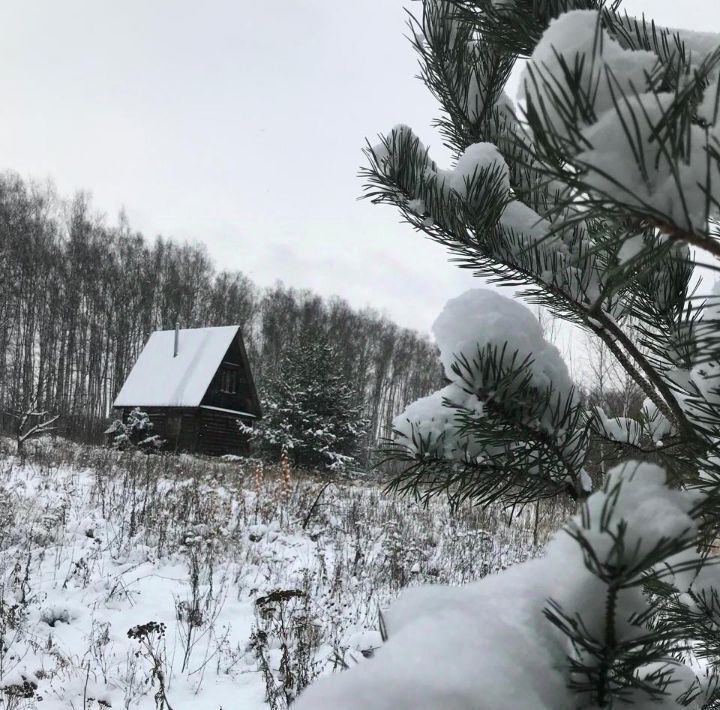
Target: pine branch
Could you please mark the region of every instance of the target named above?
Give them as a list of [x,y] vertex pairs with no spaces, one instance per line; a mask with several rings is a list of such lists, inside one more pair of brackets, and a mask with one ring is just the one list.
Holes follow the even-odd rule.
[[[573,314],[575,320],[589,328],[607,344],[623,367],[656,405],[661,412],[691,439],[695,438],[692,428],[670,389],[623,330],[594,305],[582,303],[554,282],[549,283],[538,277],[538,271],[523,267],[518,264],[516,250],[514,261],[506,260],[489,250],[480,262],[478,258],[487,243],[492,243],[491,232],[484,241],[477,235],[473,240],[457,227],[451,231],[439,224],[428,225],[423,217],[409,210],[408,205],[415,199],[415,192],[406,189],[401,182],[395,182],[395,175],[402,176],[407,168],[399,168],[391,177],[380,172],[376,153],[369,147],[366,152],[377,168],[361,173],[368,179],[367,198],[376,203],[390,201],[402,211],[407,221],[434,240],[442,244],[463,258],[462,265],[493,275],[506,276],[506,270],[529,282],[533,283],[550,297],[546,300],[538,297],[538,292],[531,292],[535,300],[557,311],[560,299],[566,308],[561,315]],[[620,342],[638,367],[633,364],[617,345],[616,341]],[[494,225],[494,238],[500,238],[501,228]],[[399,146],[387,144],[389,150],[401,150]],[[419,154],[419,147],[416,142],[411,150]],[[412,183],[412,171],[404,178]],[[594,326],[593,320],[600,322],[601,327]],[[428,160],[427,153],[423,151],[424,161]],[[536,256],[537,261],[543,261],[542,256]],[[380,189],[375,189],[373,183],[378,185]],[[525,247],[526,254],[530,247]]]
[[[685,413],[679,405],[671,390],[624,331],[615,324],[606,314],[600,312],[595,315],[601,327],[596,326],[589,317],[586,325],[599,337],[603,340],[626,372],[651,400],[662,414],[679,428],[690,442],[697,438],[692,426],[688,421]],[[631,362],[618,345],[619,341],[635,363]],[[647,379],[639,372],[634,363],[640,367]]]

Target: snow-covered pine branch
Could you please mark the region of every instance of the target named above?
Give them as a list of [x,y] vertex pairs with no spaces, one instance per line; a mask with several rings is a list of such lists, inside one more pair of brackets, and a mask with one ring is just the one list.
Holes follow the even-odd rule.
[[[410,20],[412,43],[420,58],[421,77],[440,104],[439,131],[454,155],[452,166],[440,167],[410,128],[401,124],[366,147],[366,195],[374,202],[394,205],[414,228],[445,246],[459,264],[492,281],[517,287],[519,295],[597,336],[645,400],[639,417],[612,417],[578,398],[559,354],[544,339],[529,310],[490,291],[474,290],[450,302],[433,328],[449,383],[444,389],[409,406],[395,421],[396,436],[388,451],[406,465],[395,486],[425,498],[443,492],[458,500],[522,502],[571,490],[579,502],[578,514],[549,547],[545,557],[462,589],[416,589],[405,594],[389,613],[389,640],[372,661],[310,689],[297,707],[450,708],[616,708],[629,702],[640,708],[717,708],[720,664],[720,592],[712,550],[720,528],[720,334],[716,291],[698,278],[697,257],[720,258],[720,35],[674,31],[622,14],[619,3],[587,0],[424,0],[422,14]],[[593,438],[603,440],[625,463],[613,469],[597,492],[584,497],[584,464]],[[518,105],[504,91],[517,57],[527,58]]]
[[569,491],[573,497],[583,497],[590,481],[582,465],[589,442],[579,397],[557,348],[544,339],[540,323],[525,306],[490,289],[475,289],[449,302],[434,324],[433,330],[449,385],[410,406],[393,421],[397,437],[386,453],[410,464],[393,484],[401,490],[420,489],[424,496],[444,491],[457,501],[469,498],[480,502],[501,498],[512,504]]

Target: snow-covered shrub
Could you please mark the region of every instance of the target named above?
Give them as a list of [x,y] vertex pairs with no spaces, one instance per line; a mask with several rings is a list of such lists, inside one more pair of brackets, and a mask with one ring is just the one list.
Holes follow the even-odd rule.
[[[404,466],[394,486],[428,500],[442,491],[454,502],[522,504],[555,495],[573,499],[578,513],[549,545],[545,556],[461,589],[412,589],[388,614],[389,640],[373,659],[337,679],[323,680],[301,697],[297,708],[568,708],[711,708],[720,704],[720,606],[713,543],[720,531],[720,385],[720,332],[716,290],[697,280],[697,263],[720,257],[720,35],[670,30],[620,12],[620,1],[423,0],[421,17],[411,17],[411,40],[420,57],[421,77],[442,106],[438,128],[455,161],[441,168],[410,128],[400,124],[367,148],[367,194],[374,202],[394,205],[412,226],[449,249],[454,259],[481,277],[521,289],[518,294],[598,338],[647,400],[638,417],[614,417],[578,397],[559,352],[545,340],[529,309],[493,291],[478,288],[450,301],[433,327],[448,383],[441,391],[410,405],[394,422],[395,436],[388,453]],[[585,465],[594,440],[618,462],[599,490],[591,495]],[[525,59],[518,105],[504,93],[511,72],[519,57]]]
[[290,707],[297,696],[319,673],[322,666],[316,655],[320,645],[320,622],[314,618],[309,590],[293,589],[277,589],[255,600],[256,622],[250,637],[249,649],[257,658],[259,667],[264,678],[266,690],[266,701],[272,710],[278,710]]
[[139,644],[140,649],[137,653],[137,657],[143,657],[149,664],[149,681],[152,687],[158,687],[155,693],[156,707],[171,710],[172,707],[167,696],[168,689],[167,682],[169,662],[166,657],[166,652],[164,640],[166,628],[163,622],[150,621],[131,627],[127,632],[127,636]]
[[160,450],[166,442],[153,432],[154,426],[148,414],[139,408],[133,408],[125,419],[114,419],[104,432],[113,447],[119,450],[125,450],[129,448],[135,448],[150,453]]

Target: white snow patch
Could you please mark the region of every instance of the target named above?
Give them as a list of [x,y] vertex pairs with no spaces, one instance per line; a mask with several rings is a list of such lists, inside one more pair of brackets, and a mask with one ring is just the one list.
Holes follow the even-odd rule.
[[642,428],[640,423],[634,419],[626,417],[608,417],[602,407],[596,405],[595,410],[595,421],[598,428],[607,438],[613,441],[630,444],[636,446],[640,444],[642,433]]

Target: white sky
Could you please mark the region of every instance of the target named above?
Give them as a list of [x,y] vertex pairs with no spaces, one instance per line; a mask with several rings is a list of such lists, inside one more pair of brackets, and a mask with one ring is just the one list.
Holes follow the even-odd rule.
[[[417,62],[405,35],[405,5],[419,6],[406,0],[203,0],[21,0],[0,6],[0,167],[40,180],[52,178],[63,195],[82,189],[92,192],[95,206],[113,221],[124,206],[134,227],[152,239],[156,234],[205,243],[219,268],[240,269],[262,286],[280,279],[290,285],[344,297],[357,307],[371,306],[386,313],[401,324],[426,331],[446,300],[479,282],[450,264],[442,248],[414,233],[393,210],[357,201],[362,185],[357,176],[364,140],[401,122],[411,125],[427,145],[440,146],[431,124],[437,107],[415,75]],[[624,7],[631,13],[649,12],[660,24],[720,32],[720,6],[716,0],[626,0]]]

